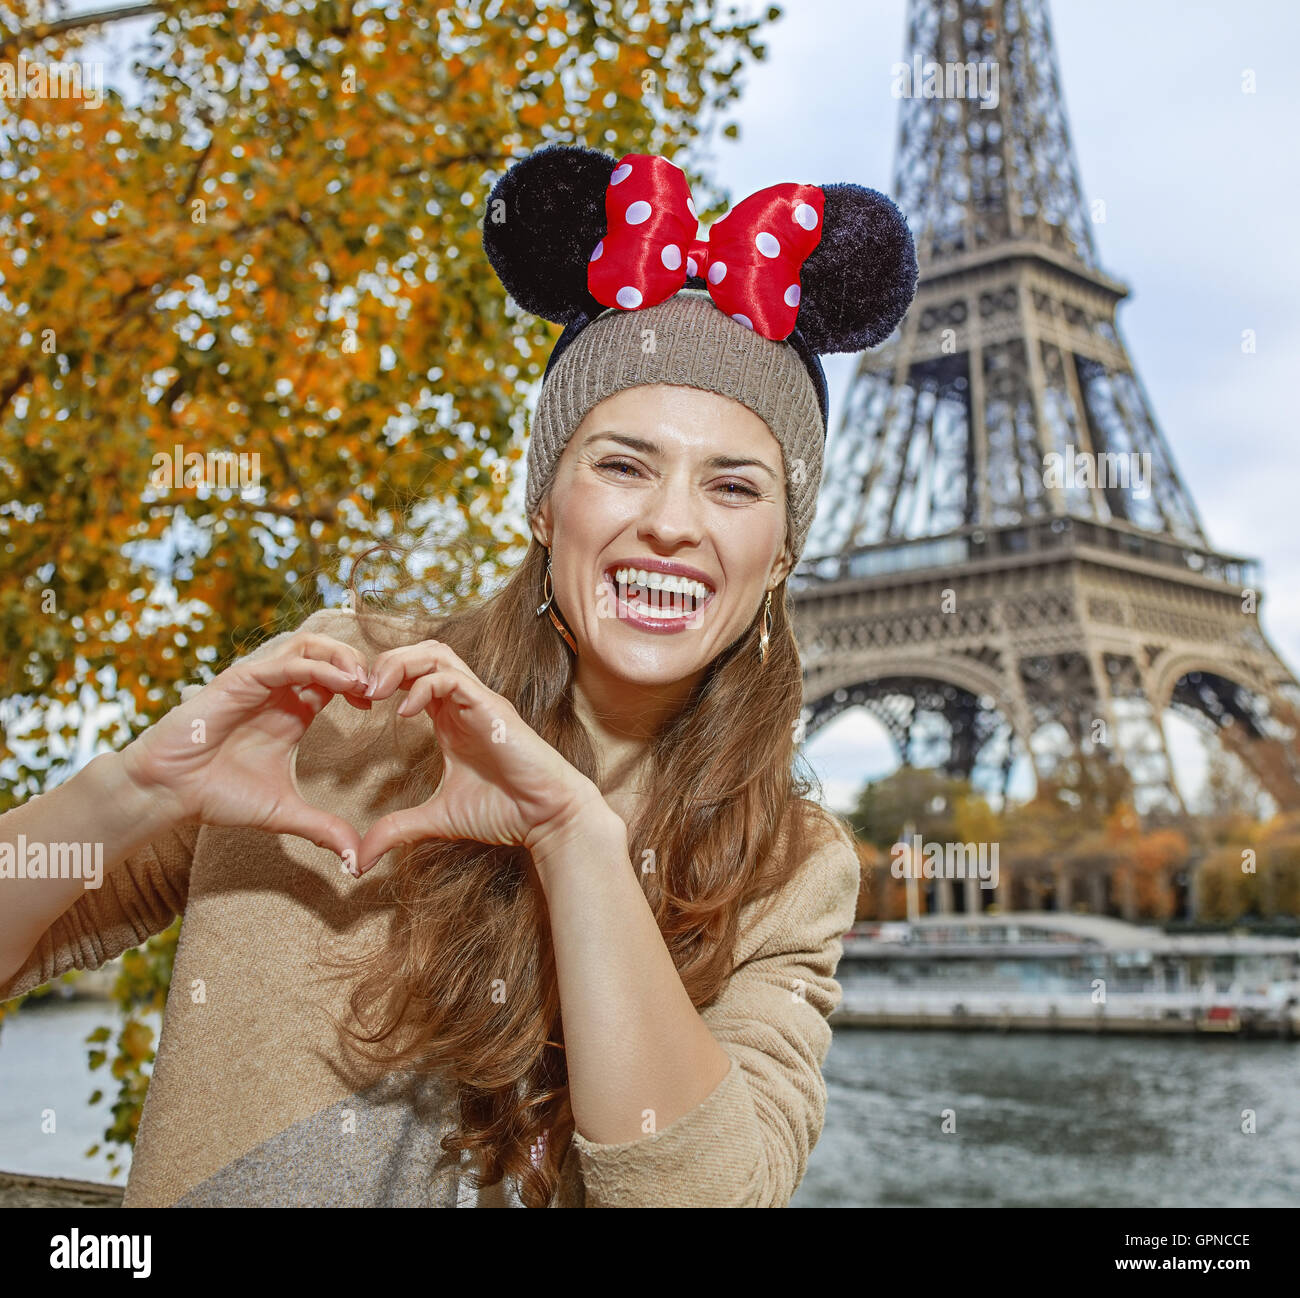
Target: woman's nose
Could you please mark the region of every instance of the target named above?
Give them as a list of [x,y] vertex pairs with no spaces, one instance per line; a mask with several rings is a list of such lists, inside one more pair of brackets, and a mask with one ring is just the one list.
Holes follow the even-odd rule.
[[702,526],[701,517],[702,503],[691,485],[684,481],[664,481],[652,492],[647,495],[641,519],[641,531],[674,540],[698,537]]

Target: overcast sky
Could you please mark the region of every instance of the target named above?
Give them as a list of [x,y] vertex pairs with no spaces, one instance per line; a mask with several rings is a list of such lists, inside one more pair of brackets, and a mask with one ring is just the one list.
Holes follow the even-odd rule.
[[[1300,44],[1300,6],[1290,1],[1052,0],[1050,7],[1063,93],[1086,204],[1103,198],[1108,219],[1093,227],[1102,267],[1131,287],[1117,314],[1122,336],[1214,546],[1261,559],[1264,630],[1293,671],[1300,667],[1300,530],[1297,526],[1294,379],[1300,354],[1300,255],[1296,251],[1300,90],[1290,59]],[[768,31],[769,58],[751,71],[736,116],[743,127],[740,142],[718,141],[714,175],[737,198],[779,181],[852,181],[891,192],[899,104],[891,95],[891,64],[904,59],[905,0],[799,0]],[[877,723],[856,711],[822,733],[807,746],[831,805],[845,805],[861,782],[896,765],[887,740]],[[1200,784],[1200,745],[1184,722],[1169,727],[1185,794]],[[827,357],[832,429],[837,426],[854,358]],[[1242,355],[1244,329],[1256,330],[1256,354]],[[1242,94],[1244,69],[1255,71],[1256,94]]]

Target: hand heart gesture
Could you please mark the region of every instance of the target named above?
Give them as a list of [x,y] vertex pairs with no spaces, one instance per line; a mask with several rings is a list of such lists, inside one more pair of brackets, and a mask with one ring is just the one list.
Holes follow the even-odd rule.
[[604,807],[599,790],[524,722],[510,702],[488,688],[448,646],[434,639],[384,652],[375,660],[365,697],[377,702],[404,688],[408,694],[396,711],[404,717],[426,712],[433,721],[445,768],[442,780],[432,796],[419,806],[393,812],[377,821],[363,837],[358,864],[358,876],[394,846],[431,838],[468,839],[494,844],[529,846],[537,832],[595,798]]

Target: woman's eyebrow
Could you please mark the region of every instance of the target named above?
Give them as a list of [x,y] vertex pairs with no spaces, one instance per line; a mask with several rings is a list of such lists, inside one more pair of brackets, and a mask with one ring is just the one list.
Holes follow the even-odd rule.
[[[624,434],[606,431],[593,434],[586,439],[586,445],[602,439],[616,442],[646,454],[655,455],[661,452],[660,446],[654,442]],[[766,462],[756,459],[750,459],[718,455],[710,458],[706,463],[712,468],[737,468],[753,466],[761,469],[776,481],[778,475]]]

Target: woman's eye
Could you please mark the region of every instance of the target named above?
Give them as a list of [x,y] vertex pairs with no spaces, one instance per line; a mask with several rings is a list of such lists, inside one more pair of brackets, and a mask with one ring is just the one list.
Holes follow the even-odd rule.
[[621,469],[630,469],[635,470],[635,466],[626,461],[616,460],[603,462],[598,466],[602,468]]
[[[757,499],[762,494],[743,481],[730,480],[717,484],[724,494],[731,497],[742,496]],[[614,471],[621,476],[628,476],[618,471],[626,470],[630,474],[639,475],[639,467],[625,460],[613,459],[600,462],[597,467]]]

